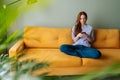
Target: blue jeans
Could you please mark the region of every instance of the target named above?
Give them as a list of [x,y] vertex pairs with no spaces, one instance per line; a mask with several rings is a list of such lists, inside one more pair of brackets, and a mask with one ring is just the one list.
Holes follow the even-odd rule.
[[60,46],[60,50],[65,53],[69,55],[76,56],[83,58],[94,58],[95,59],[100,58],[101,54],[100,51],[96,50],[98,49],[88,47],[81,45],[74,45],[64,44]]

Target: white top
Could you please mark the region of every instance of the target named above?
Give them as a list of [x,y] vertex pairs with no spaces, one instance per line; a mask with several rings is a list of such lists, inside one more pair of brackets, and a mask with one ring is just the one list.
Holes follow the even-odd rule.
[[[91,47],[91,45],[87,39],[83,37],[79,38],[75,43],[74,41],[73,45],[83,45],[87,47]],[[86,25],[82,27],[82,32],[86,32],[86,34],[88,34],[94,41],[94,35],[92,26],[88,25]],[[73,25],[72,32],[72,40],[75,36],[74,33],[74,29],[75,27]]]

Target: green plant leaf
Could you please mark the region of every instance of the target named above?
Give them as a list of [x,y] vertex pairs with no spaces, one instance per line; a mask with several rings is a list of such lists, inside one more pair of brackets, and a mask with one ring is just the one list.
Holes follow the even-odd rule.
[[37,2],[37,0],[27,0],[27,4],[29,5],[33,4]]

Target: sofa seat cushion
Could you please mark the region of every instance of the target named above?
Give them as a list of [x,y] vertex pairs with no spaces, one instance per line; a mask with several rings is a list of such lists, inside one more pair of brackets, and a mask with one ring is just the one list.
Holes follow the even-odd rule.
[[[53,76],[61,76],[65,75],[63,76],[68,75],[66,76],[71,75],[80,75],[87,74],[91,73],[89,74],[93,73],[94,73],[94,74],[104,70],[108,67],[101,67],[91,66],[93,67],[86,66],[82,66],[80,67],[65,67],[57,68],[51,67],[43,68],[33,72],[33,75],[39,75],[45,73],[49,73],[46,75]],[[69,80],[75,80],[73,79],[68,79]],[[80,78],[80,80],[81,80],[81,79]],[[67,80],[67,79],[66,79],[66,80]]]
[[120,61],[120,49],[98,49],[101,51],[102,55],[103,56],[99,59],[95,59],[85,58],[82,59],[83,63],[83,66],[109,66],[114,64],[119,61]]
[[19,58],[20,62],[21,61],[28,59],[32,59],[37,61],[38,62],[45,62],[51,65],[49,66],[52,67],[78,67],[82,65],[82,63],[81,58],[73,56],[70,56],[59,51],[59,49],[44,49],[32,48],[30,49],[26,49],[24,50],[24,54],[20,57]]

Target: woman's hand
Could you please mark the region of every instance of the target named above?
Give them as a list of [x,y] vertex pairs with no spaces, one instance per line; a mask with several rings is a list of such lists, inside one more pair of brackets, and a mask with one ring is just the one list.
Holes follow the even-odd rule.
[[87,38],[89,35],[84,32],[82,32],[81,35],[81,37]]
[[76,36],[80,38],[81,37],[83,37],[83,35],[84,34],[80,33]]
[[79,33],[73,40],[75,43],[79,38],[84,37],[85,37],[85,35],[81,33]]
[[89,35],[84,32],[82,32],[78,34],[77,37],[82,37],[87,38]]
[[80,38],[83,37],[87,39],[88,39],[88,40],[91,44],[93,41],[89,35],[84,32],[80,33],[72,40],[75,42]]
[[92,38],[87,34],[86,33],[82,33],[82,37],[88,38],[87,39],[91,44],[93,42]]

